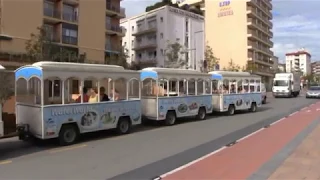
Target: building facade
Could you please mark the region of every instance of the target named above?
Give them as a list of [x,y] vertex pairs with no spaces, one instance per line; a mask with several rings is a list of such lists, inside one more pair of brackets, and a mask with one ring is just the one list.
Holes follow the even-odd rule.
[[126,34],[122,41],[123,45],[128,51],[128,62],[136,62],[140,64],[144,67],[159,66],[164,66],[169,43],[171,44],[177,42],[183,46],[183,58],[187,63],[189,68],[200,70],[203,65],[205,45],[204,32],[204,17],[187,11],[167,6],[165,6],[128,19],[121,20],[120,25],[126,29]]
[[286,62],[286,72],[302,72],[304,76],[305,75],[310,75],[311,73],[311,54],[306,51],[303,49],[300,50],[295,52],[287,53],[286,54],[285,60]]
[[272,8],[271,0],[246,0],[236,1],[227,0],[223,1],[205,1],[206,33],[206,40],[213,50],[215,55],[220,59],[220,67],[226,67],[232,58],[234,63],[242,67],[246,67],[256,74],[262,76],[262,80],[266,83],[271,82],[274,75],[272,57],[273,59],[273,53],[270,49],[273,47],[273,43],[271,39],[273,36],[272,29],[273,25],[271,21],[273,17],[271,12]]
[[280,59],[276,56],[273,56],[272,59],[273,63],[274,63],[272,68],[276,71],[278,70],[279,60]]
[[286,64],[282,63],[279,63],[278,66],[278,70],[281,72],[286,72]]
[[320,61],[314,61],[316,62],[312,62],[311,65],[311,70],[313,75],[320,76]]
[[[15,59],[13,57],[26,52],[25,48],[26,42],[30,37],[31,33],[38,34],[37,28],[43,26],[46,31],[47,38],[56,46],[65,48],[79,56],[83,55],[88,60],[92,60],[99,63],[104,63],[107,58],[113,55],[118,55],[121,44],[121,39],[125,35],[119,25],[119,19],[125,17],[125,9],[120,7],[120,0],[102,0],[98,1],[78,0],[43,0],[21,1],[16,1],[2,0],[0,7],[1,22],[0,37],[0,63],[6,66],[14,63]],[[10,58],[5,58],[4,54]]]

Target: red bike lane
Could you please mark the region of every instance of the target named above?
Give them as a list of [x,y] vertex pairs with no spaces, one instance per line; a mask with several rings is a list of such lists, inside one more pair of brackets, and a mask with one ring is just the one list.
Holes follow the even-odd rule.
[[280,120],[269,127],[261,130],[239,141],[232,146],[224,148],[176,169],[161,176],[160,177],[165,180],[181,180],[208,179],[212,180],[217,179],[245,179],[255,172],[266,162],[270,159],[288,143],[293,139],[311,123],[319,117],[320,113],[320,103],[317,103],[292,114],[286,118]]

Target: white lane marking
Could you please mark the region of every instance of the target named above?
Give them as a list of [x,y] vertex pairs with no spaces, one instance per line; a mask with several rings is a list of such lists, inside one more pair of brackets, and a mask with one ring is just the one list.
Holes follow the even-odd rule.
[[[164,174],[159,177],[162,178],[163,178],[172,174],[188,167],[192,165],[209,157],[227,148],[228,147],[223,147],[219,149],[210,153],[199,158],[186,164],[175,169]],[[160,178],[156,178],[154,180],[158,179]]]
[[292,116],[298,113],[298,111],[295,112],[289,115],[290,116]]
[[258,133],[259,132],[260,132],[266,128],[262,128],[258,130],[242,138],[241,138],[235,142],[239,142],[252,136]]
[[285,117],[280,119],[279,120],[274,122],[270,124],[270,126],[274,125],[286,119]]
[[300,110],[302,111],[309,109],[307,108],[309,107],[305,107]]
[[[152,179],[155,180],[159,180],[168,176],[184,169],[188,167],[205,159],[217,153],[222,151],[227,148],[229,148],[228,146],[224,146],[219,149],[201,157],[197,159],[179,167],[168,172],[159,176],[159,177]],[[262,128],[248,135],[237,140],[236,142],[239,142],[252,136],[262,131],[267,128]],[[287,118],[282,118],[277,121],[273,122],[275,123],[270,124],[270,126],[280,122],[286,119]]]
[[307,112],[308,113],[312,111],[310,110],[309,110],[305,112]]

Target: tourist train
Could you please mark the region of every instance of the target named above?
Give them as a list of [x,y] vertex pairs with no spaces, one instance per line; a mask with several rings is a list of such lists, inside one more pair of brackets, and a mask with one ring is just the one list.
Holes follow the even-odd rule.
[[238,110],[248,110],[254,112],[262,105],[261,90],[261,77],[245,72],[238,72],[216,71],[205,73],[190,69],[178,69],[153,67],[145,68],[139,71],[127,70],[120,66],[111,65],[85,64],[58,62],[38,62],[33,64],[18,68],[15,73],[16,118],[19,138],[23,140],[33,137],[40,139],[58,138],[61,145],[69,145],[76,142],[80,134],[90,132],[109,129],[115,129],[121,134],[128,134],[133,126],[141,124],[142,120],[149,121],[162,121],[167,125],[174,125],[179,118],[186,117],[195,117],[199,120],[204,120],[211,112],[225,112],[232,116]]

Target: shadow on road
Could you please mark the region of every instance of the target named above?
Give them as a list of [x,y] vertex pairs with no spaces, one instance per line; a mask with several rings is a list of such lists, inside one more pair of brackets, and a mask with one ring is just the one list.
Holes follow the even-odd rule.
[[[33,140],[29,142],[20,141],[17,137],[5,139],[0,140],[0,161],[2,160],[11,159],[43,151],[48,150],[59,147],[57,140],[53,139],[54,140],[48,140],[44,141],[40,140]],[[111,138],[119,136],[114,130],[105,130],[97,132],[88,133],[81,135],[79,143],[83,143],[92,141]],[[158,121],[159,122],[152,122],[147,124],[135,126],[132,133],[142,132],[151,130],[159,128],[166,128],[163,123]],[[177,121],[177,125],[187,123],[197,122],[198,121],[191,117],[192,118],[182,118]],[[207,119],[212,119],[222,117],[225,113],[216,113],[207,116]],[[258,109],[258,113],[264,111],[271,109],[271,107],[263,106]],[[237,112],[238,114],[251,113],[247,111]]]

